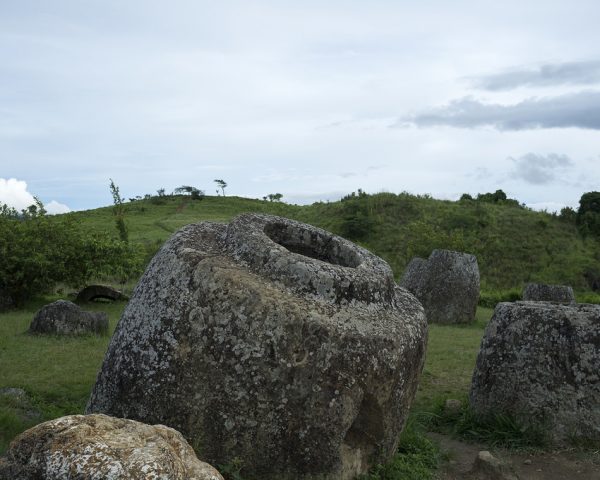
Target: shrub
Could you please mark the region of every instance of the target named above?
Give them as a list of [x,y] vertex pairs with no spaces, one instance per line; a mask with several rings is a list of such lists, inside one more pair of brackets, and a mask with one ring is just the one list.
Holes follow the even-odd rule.
[[582,235],[586,235],[590,234],[596,236],[600,236],[600,192],[595,191],[584,193],[579,200],[580,205],[577,214],[576,221]]
[[522,293],[520,289],[512,289],[508,290],[503,290],[481,291],[478,305],[482,307],[489,308],[495,308],[496,304],[502,302],[512,302],[517,301],[522,299]]
[[78,223],[72,216],[47,217],[43,213],[15,219],[9,215],[0,215],[0,283],[18,307],[34,295],[48,292],[55,284],[60,282],[74,287],[82,285],[92,277],[103,276],[116,276],[124,280],[141,272],[142,254],[125,242],[112,238],[106,234],[91,234]]

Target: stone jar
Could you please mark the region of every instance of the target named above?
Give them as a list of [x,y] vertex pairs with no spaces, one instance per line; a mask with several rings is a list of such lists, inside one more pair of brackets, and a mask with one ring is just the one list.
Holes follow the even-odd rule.
[[529,283],[524,287],[522,297],[524,301],[537,301],[563,303],[575,303],[575,295],[572,287],[567,285],[552,285],[532,283]]
[[151,262],[135,290],[112,339],[86,411],[164,424],[180,430],[208,462],[218,465],[241,460],[244,475],[265,479],[351,479],[393,456],[415,392],[424,361],[428,328],[422,307],[412,294],[396,285],[389,265],[363,248],[320,229],[280,217],[244,213],[227,225],[207,222],[189,225],[173,235]]
[[465,253],[446,250],[434,250],[427,260],[417,257],[413,258],[407,267],[399,283],[417,297],[424,307],[429,323],[453,324],[474,322],[480,293],[480,278],[477,260],[474,255]]
[[577,437],[596,441],[600,439],[600,306],[585,304],[564,305],[541,302],[498,303],[484,334],[473,377],[470,395],[471,407],[479,414],[486,416],[498,414],[509,414],[526,424],[542,428],[549,436],[552,441],[559,444]]
[[36,312],[29,329],[29,333],[36,334],[71,335],[107,334],[109,326],[108,314],[104,312],[96,312],[86,311],[77,305],[69,301],[59,300],[46,305]]

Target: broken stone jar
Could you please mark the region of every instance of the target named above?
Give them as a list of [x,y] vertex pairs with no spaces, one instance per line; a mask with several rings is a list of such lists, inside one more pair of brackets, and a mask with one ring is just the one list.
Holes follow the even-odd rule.
[[395,284],[389,265],[363,248],[323,230],[285,218],[244,213],[227,225],[207,222],[186,226],[172,236],[151,262],[135,290],[112,339],[86,411],[164,424],[180,430],[206,461],[221,465],[240,459],[245,474],[266,479],[351,479],[393,456],[415,392],[424,361],[427,327],[422,306],[410,293]]

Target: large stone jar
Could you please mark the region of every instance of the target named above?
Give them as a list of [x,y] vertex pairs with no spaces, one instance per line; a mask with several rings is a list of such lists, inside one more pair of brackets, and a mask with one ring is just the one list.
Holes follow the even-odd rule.
[[417,257],[413,258],[407,267],[399,283],[417,297],[424,307],[429,323],[451,324],[470,323],[474,321],[480,293],[480,278],[477,260],[474,255],[465,253],[446,250],[434,250],[427,260]]
[[409,292],[395,285],[389,264],[365,250],[326,231],[279,217],[244,213],[228,225],[206,222],[187,226],[173,235],[151,262],[135,290],[112,339],[86,411],[164,424],[180,430],[208,462],[218,465],[241,459],[244,473],[264,479],[350,479],[393,456],[417,386],[424,359],[427,329],[423,308]]
[[473,377],[470,395],[471,405],[476,413],[485,416],[507,414],[515,417],[525,424],[542,428],[556,444],[578,437],[596,441],[600,440],[600,306],[585,304],[564,305],[541,302],[498,303],[484,334]]

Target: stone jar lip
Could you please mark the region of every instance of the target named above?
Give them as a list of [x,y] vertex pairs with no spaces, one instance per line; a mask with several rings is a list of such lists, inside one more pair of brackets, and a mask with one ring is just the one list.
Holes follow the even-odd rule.
[[323,300],[336,303],[347,303],[354,300],[369,303],[387,303],[393,299],[395,285],[391,268],[385,261],[363,248],[343,238],[313,226],[278,216],[251,213],[239,215],[229,223],[221,241],[224,249],[235,258],[244,262],[252,272],[276,282],[280,282],[295,292],[312,294]]

